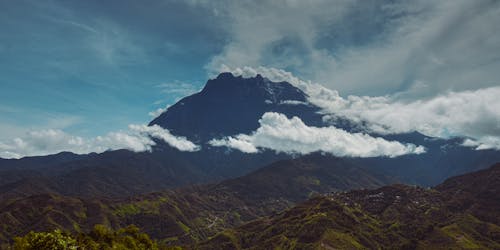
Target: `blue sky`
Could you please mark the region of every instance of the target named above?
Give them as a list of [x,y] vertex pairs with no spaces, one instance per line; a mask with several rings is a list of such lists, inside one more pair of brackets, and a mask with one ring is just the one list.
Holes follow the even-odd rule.
[[[205,20],[190,18],[197,13],[190,7],[174,3],[162,4],[155,2],[145,3],[118,1],[74,1],[2,1],[0,11],[0,100],[0,122],[5,126],[24,128],[60,127],[68,131],[84,135],[96,135],[125,127],[131,123],[143,123],[150,119],[148,112],[173,101],[182,95],[182,90],[169,95],[167,87],[176,88],[177,83],[188,83],[196,89],[202,86],[207,76],[204,66],[212,55],[221,48],[220,35]],[[2,133],[3,138],[12,134]]]
[[[145,124],[152,118],[148,114],[200,89],[209,77],[226,68],[263,67],[287,70],[302,79],[319,83],[345,97],[349,95],[359,96],[386,97],[405,103],[424,101],[457,92],[492,93],[482,90],[500,86],[500,35],[498,31],[500,20],[500,2],[487,0],[467,1],[385,1],[381,0],[345,1],[297,1],[293,0],[265,1],[206,1],[202,0],[112,1],[56,1],[19,0],[0,2],[0,142],[23,136],[30,131],[53,129],[85,138],[127,129],[128,124]],[[467,135],[498,136],[497,114],[486,111],[486,123],[476,127],[481,131],[463,132]]]

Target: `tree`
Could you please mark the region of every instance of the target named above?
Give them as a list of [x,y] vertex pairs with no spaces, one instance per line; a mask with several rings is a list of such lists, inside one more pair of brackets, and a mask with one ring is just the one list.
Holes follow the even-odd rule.
[[32,231],[26,235],[22,237],[15,237],[14,241],[13,250],[39,250],[43,249],[64,250],[69,250],[78,249],[77,241],[69,235],[64,233],[58,229],[51,232],[34,232]]

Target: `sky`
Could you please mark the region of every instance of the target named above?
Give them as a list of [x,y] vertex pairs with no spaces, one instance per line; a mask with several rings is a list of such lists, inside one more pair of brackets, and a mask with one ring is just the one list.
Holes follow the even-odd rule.
[[[250,1],[159,0],[155,1],[78,1],[74,0],[58,1],[0,0],[0,151],[13,153],[13,157],[51,152],[85,145],[86,149],[76,152],[85,152],[97,147],[119,148],[125,140],[134,149],[140,150],[151,145],[141,135],[167,132],[147,130],[141,127],[166,107],[180,98],[200,90],[208,79],[222,71],[279,71],[332,90],[330,97],[311,100],[321,104],[326,112],[371,122],[370,132],[404,132],[414,130],[433,136],[465,136],[470,138],[468,146],[500,148],[500,104],[496,98],[500,84],[500,2],[492,0],[408,1],[343,0],[331,1],[268,0]],[[47,138],[60,143],[53,149]],[[198,145],[188,145],[186,150],[195,150]],[[185,143],[184,138],[173,138]],[[418,117],[426,117],[423,123]]]

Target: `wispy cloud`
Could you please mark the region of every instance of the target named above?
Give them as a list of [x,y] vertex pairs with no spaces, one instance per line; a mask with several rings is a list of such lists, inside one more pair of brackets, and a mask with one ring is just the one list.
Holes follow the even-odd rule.
[[219,10],[227,20],[230,37],[221,53],[215,55],[206,67],[217,72],[223,64],[236,67],[265,65],[269,67],[286,69],[304,78],[319,82],[344,94],[369,95],[383,95],[409,89],[414,85],[423,83],[427,88],[420,90],[420,95],[431,96],[451,90],[460,91],[499,85],[500,72],[499,67],[500,35],[496,27],[500,20],[500,2],[483,0],[475,1],[418,1],[377,1],[377,5],[370,1],[262,1],[257,4],[230,1],[216,2],[195,1]]
[[195,84],[177,80],[171,82],[167,82],[156,85],[156,87],[160,89],[161,92],[170,95],[174,95],[180,97],[184,97],[200,91],[199,87]]
[[[159,91],[169,97],[162,100],[155,101],[154,105],[158,105],[166,102],[170,99],[172,99],[176,102],[182,98],[193,94],[200,91],[200,88],[195,84],[182,81],[176,80],[175,81],[162,83],[154,86],[161,90]],[[154,118],[166,111],[171,104],[167,104],[165,107],[161,107],[148,113],[148,115]]]
[[100,21],[95,24],[95,28],[96,32],[86,36],[86,44],[90,50],[94,52],[96,56],[102,60],[105,63],[112,66],[123,66],[144,63],[147,59],[146,53],[144,48],[135,42],[133,38],[123,29],[121,27],[110,22]]
[[104,66],[118,67],[142,63],[147,59],[145,48],[135,40],[135,34],[130,34],[129,30],[108,18],[98,17],[91,19],[81,17],[79,13],[64,4],[51,3],[43,7],[37,7],[43,9],[41,17],[52,24],[59,30],[66,31],[68,37],[71,38],[73,43],[71,47],[78,50],[71,53],[77,52],[84,53],[86,57],[92,57],[93,63],[98,63]]
[[55,18],[51,16],[46,16],[46,18],[53,21],[61,24],[71,26],[80,29],[80,30],[96,34],[100,33],[99,32],[98,30],[86,24],[79,22],[71,20],[63,19],[59,18]]

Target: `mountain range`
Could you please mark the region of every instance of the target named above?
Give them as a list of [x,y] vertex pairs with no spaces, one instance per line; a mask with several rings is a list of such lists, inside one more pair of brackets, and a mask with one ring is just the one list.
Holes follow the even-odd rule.
[[[249,154],[227,148],[211,146],[208,141],[214,138],[250,133],[259,127],[259,120],[265,112],[276,112],[291,117],[299,117],[306,125],[319,127],[331,125],[323,122],[320,108],[308,102],[308,96],[298,88],[286,82],[273,82],[259,75],[252,78],[235,77],[230,73],[222,73],[216,78],[208,81],[203,91],[181,99],[152,121],[149,125],[158,125],[169,130],[172,134],[185,137],[203,147],[198,152],[182,152],[158,139],[152,152],[135,153],[125,150],[110,151],[99,154],[78,155],[66,152],[53,155],[0,160],[0,189],[3,195],[10,193],[30,195],[44,189],[67,195],[90,196],[125,196],[162,190],[166,188],[178,187],[190,184],[205,183],[240,176],[278,160],[291,159],[296,156],[264,149],[255,154]],[[415,132],[407,134],[380,135],[384,138],[423,146],[428,150],[424,154],[395,157],[348,158],[355,163],[372,168],[377,172],[384,174],[405,183],[427,186],[435,185],[448,177],[484,168],[500,160],[500,152],[492,150],[476,150],[461,145],[462,138],[443,139],[433,138]],[[347,121],[339,120],[334,125],[348,131],[357,129]],[[295,100],[295,105],[286,104]]]
[[[496,164],[487,169],[451,178],[432,188],[424,188],[399,184],[380,186],[391,181],[381,176],[374,176],[365,170],[337,158],[317,154],[293,160],[279,161],[247,175],[217,183],[165,191],[117,199],[78,198],[53,194],[47,194],[4,200],[0,207],[1,239],[5,244],[12,236],[23,235],[32,230],[43,231],[62,229],[72,233],[87,232],[97,223],[113,228],[118,228],[133,224],[141,228],[166,249],[173,247],[190,249],[421,249],[497,249],[500,245],[499,197],[500,165]],[[324,161],[330,162],[328,166],[320,167]]]
[[383,135],[364,132],[371,136],[425,147],[426,153],[393,157],[337,157],[324,151],[303,155],[260,148],[256,153],[247,153],[231,148],[214,146],[210,142],[214,139],[253,133],[260,127],[259,121],[265,113],[272,112],[298,118],[307,126],[319,128],[333,126],[349,132],[360,132],[355,123],[345,118],[324,122],[322,109],[310,102],[305,92],[288,82],[274,82],[259,75],[249,78],[223,73],[209,81],[201,91],[180,100],[150,122],[148,126],[160,126],[176,136],[182,136],[200,146],[200,150],[193,152],[182,151],[157,138],[151,152],[133,152],[125,149],[80,155],[68,152],[51,155],[0,160],[0,241],[5,243],[30,231],[45,231],[60,228],[72,233],[89,232],[96,223],[119,229],[133,223],[163,245],[205,249],[262,249],[274,248],[333,249],[337,246],[347,249],[391,248],[398,249],[457,247],[498,248],[500,240],[498,195],[500,166],[493,163],[500,162],[500,152],[493,150],[477,150],[462,145],[464,138],[445,139],[429,137],[417,132]]
[[123,198],[94,198],[69,196],[43,190],[38,194],[27,196],[15,195],[4,197],[0,203],[0,223],[5,227],[0,235],[1,239],[8,240],[13,236],[26,233],[32,230],[47,230],[53,228],[61,228],[74,231],[89,230],[97,223],[118,227],[133,224],[146,229],[145,232],[156,238],[178,237],[180,243],[191,243],[196,239],[201,239],[223,228],[238,225],[244,222],[285,209],[315,194],[370,187],[375,188],[391,182],[388,178],[369,171],[342,159],[320,154],[314,154],[291,160],[281,160],[241,177],[230,179],[217,183],[193,186]]

